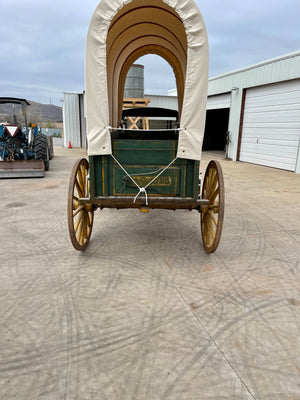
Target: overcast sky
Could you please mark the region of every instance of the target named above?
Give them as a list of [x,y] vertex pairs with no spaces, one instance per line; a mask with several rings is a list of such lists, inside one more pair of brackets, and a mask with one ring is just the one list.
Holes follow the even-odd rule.
[[[1,17],[0,32],[0,96],[22,97],[35,101],[60,105],[64,91],[82,91],[84,87],[84,64],[85,42],[88,25],[93,11],[97,4],[96,0],[0,0],[0,13]],[[207,26],[210,48],[210,76],[214,76],[268,59],[296,51],[300,49],[300,0],[196,0]],[[168,90],[175,87],[173,72],[167,64],[157,56],[149,56],[144,57],[145,65],[145,93],[167,94]]]

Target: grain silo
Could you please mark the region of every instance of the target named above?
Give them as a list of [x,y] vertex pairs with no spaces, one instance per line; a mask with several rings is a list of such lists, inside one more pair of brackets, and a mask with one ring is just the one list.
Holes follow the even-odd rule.
[[124,94],[124,98],[143,98],[144,96],[144,66],[142,65],[137,64],[133,64],[130,68],[126,78],[125,85]]

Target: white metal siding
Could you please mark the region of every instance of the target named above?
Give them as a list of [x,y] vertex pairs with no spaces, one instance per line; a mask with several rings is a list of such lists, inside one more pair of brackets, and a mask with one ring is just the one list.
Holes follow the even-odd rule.
[[80,121],[81,127],[80,125],[81,133],[81,140],[82,148],[86,148],[87,143],[86,132],[86,127],[85,110],[85,106],[84,95],[82,94],[79,95],[80,109]]
[[207,98],[207,110],[216,109],[230,108],[231,94],[232,93],[227,93],[223,94],[210,96]]
[[84,97],[83,93],[75,92],[65,92],[64,95],[63,112],[64,134],[64,146],[67,147],[70,141],[72,147],[86,147],[86,131],[85,112]]
[[269,166],[292,171],[296,170],[297,157],[299,149],[300,131],[300,79],[260,87],[252,88],[247,90],[245,104],[240,154],[240,160],[261,165]]
[[150,98],[150,102],[148,106],[149,107],[158,107],[172,109],[174,110],[178,110],[178,101],[177,97],[173,96],[153,95],[149,94],[145,94],[145,98]]
[[67,148],[70,141],[72,147],[80,147],[80,128],[79,105],[79,95],[76,93],[64,93],[63,113],[64,133],[64,144]]

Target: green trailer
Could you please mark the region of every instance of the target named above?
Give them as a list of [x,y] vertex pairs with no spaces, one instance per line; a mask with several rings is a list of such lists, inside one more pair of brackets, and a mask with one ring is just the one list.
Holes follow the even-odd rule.
[[[153,209],[178,209],[195,210],[200,213],[200,223],[204,247],[206,251],[210,253],[215,251],[220,241],[224,214],[224,185],[221,165],[216,161],[211,161],[208,165],[202,183],[199,178],[199,173],[205,116],[207,80],[207,37],[202,17],[195,3],[191,1],[189,10],[172,9],[166,1],[144,1],[137,10],[135,0],[122,7],[122,0],[114,0],[121,5],[114,14],[108,2],[102,0],[95,11],[88,31],[86,62],[86,95],[88,138],[88,160],[84,158],[77,161],[71,173],[68,198],[68,223],[71,242],[76,250],[86,250],[91,236],[95,210],[106,208],[134,208],[146,213]],[[159,109],[148,107],[122,110],[122,93],[128,68],[127,64],[128,58],[135,59],[140,54],[140,50],[152,52],[156,45],[158,50],[164,44],[165,36],[162,31],[161,42],[157,41],[156,25],[159,23],[158,14],[163,24],[173,26],[175,32],[181,32],[177,39],[187,60],[183,70],[180,53],[174,69],[178,88],[185,88],[179,92],[179,114],[173,110]],[[119,40],[120,35],[131,32],[133,21],[141,20],[138,24],[147,26],[153,24],[153,38],[150,31],[148,40],[142,40],[138,31],[134,33],[138,39],[135,47]],[[129,122],[148,119],[155,117],[168,121],[166,129],[139,129],[138,123],[132,124]],[[100,23],[103,29],[102,12],[112,15],[106,20],[107,28],[106,34],[95,39],[95,33]],[[99,59],[94,58],[95,50],[104,41],[110,46],[104,53],[105,63],[98,52]],[[201,36],[202,46],[196,50],[187,38],[195,34],[194,42]],[[198,30],[193,26],[186,28],[185,18],[198,24]],[[181,31],[174,24],[174,17],[182,22]],[[194,62],[201,59],[198,71],[194,72]],[[111,69],[115,70],[119,66],[119,75],[110,74]],[[186,44],[182,34],[182,27],[186,30]],[[188,52],[195,53],[192,59],[187,56]],[[160,52],[164,57],[165,48]]]

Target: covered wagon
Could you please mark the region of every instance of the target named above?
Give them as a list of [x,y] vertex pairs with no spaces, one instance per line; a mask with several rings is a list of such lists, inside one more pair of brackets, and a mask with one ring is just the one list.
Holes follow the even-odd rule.
[[[202,183],[198,180],[205,123],[208,77],[208,44],[206,27],[202,16],[194,0],[101,0],[94,12],[87,33],[85,79],[88,152],[88,160],[84,158],[77,161],[71,173],[68,202],[68,221],[70,237],[73,245],[77,250],[85,250],[90,240],[95,209],[108,208],[135,208],[147,213],[150,209],[177,209],[196,210],[201,213],[200,222],[204,247],[207,252],[215,251],[219,243],[222,229],[224,210],[224,188],[222,170],[217,160],[209,163]],[[145,108],[123,111],[123,96],[126,77],[130,67],[140,57],[150,53],[159,55],[171,65],[175,74],[178,96],[178,114],[174,115],[174,111]],[[154,115],[172,120],[166,129],[150,129],[146,124],[141,129],[128,123],[135,117],[149,118]]]

